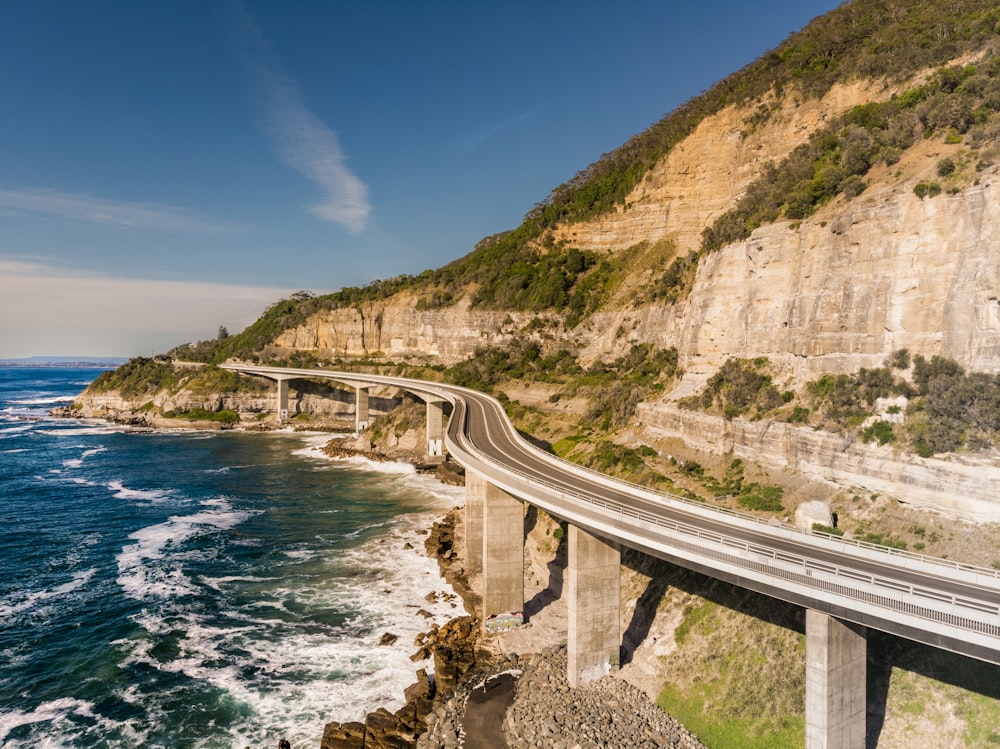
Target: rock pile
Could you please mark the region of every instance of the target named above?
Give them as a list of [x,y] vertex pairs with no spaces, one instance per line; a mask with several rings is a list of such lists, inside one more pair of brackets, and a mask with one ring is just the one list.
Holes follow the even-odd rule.
[[428,633],[419,635],[415,643],[418,649],[412,656],[414,662],[432,658],[434,665],[433,679],[423,670],[417,671],[417,682],[405,690],[406,704],[394,713],[382,708],[368,715],[364,722],[328,723],[325,727],[320,749],[393,749],[414,746],[417,737],[426,732],[428,718],[435,706],[451,696],[457,685],[468,680],[468,676],[484,661],[485,654],[477,649],[480,630],[477,620],[471,617],[461,617],[452,620],[439,628],[434,625]]
[[592,749],[603,748],[656,749],[666,747],[677,749],[704,749],[703,745],[681,725],[649,700],[640,690],[618,678],[607,677],[571,690],[566,679],[567,659],[564,646],[521,659],[523,674],[517,685],[516,697],[504,720],[504,733],[510,749]]

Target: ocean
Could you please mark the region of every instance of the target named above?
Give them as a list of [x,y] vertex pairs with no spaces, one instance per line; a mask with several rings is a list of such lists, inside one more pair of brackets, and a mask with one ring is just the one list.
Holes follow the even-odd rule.
[[[396,463],[384,466],[325,458],[319,449],[331,435],[273,432],[138,431],[102,423],[49,418],[48,409],[71,401],[101,370],[80,368],[0,367],[0,747],[275,747],[283,737],[294,747],[318,747],[325,722],[357,720],[381,705],[395,710],[421,664],[410,661],[416,634],[463,612],[423,549],[425,531],[435,519],[464,499],[462,492]],[[386,631],[400,637],[391,647],[377,644]]]

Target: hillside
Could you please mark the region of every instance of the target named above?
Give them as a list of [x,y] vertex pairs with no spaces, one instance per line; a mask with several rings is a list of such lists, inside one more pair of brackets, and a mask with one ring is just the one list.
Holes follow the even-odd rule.
[[[664,374],[655,390],[627,394],[627,417],[605,427],[632,425],[645,440],[681,438],[692,448],[800,471],[830,487],[884,493],[969,520],[1000,521],[995,443],[1000,431],[1000,305],[997,301],[1000,143],[1000,11],[981,1],[910,3],[848,2],[583,170],[529,212],[521,227],[484,240],[468,255],[440,269],[317,297],[304,292],[275,304],[245,332],[224,339],[177,347],[172,358],[214,364],[230,358],[302,365],[345,362],[458,369],[433,376],[464,377],[462,361],[529,342],[537,354],[529,375],[559,384],[538,407],[560,413],[573,402],[582,415],[601,410],[608,395],[582,375],[628,357],[636,349],[676,352],[675,370]],[[150,377],[149,399],[127,405],[129,409],[223,410],[219,401],[154,397],[156,377]],[[509,367],[471,384],[515,384],[525,373]],[[718,398],[704,390],[711,380],[739,374]],[[743,418],[780,424],[767,439]],[[905,368],[884,366],[894,354],[907,358]],[[849,469],[835,463],[846,448],[852,456]],[[561,371],[543,371],[538,361],[560,362]],[[717,435],[691,442],[693,431]],[[97,389],[115,390],[111,375]]]
[[[271,403],[265,388],[216,369],[227,358],[300,366],[364,367],[456,382],[500,394],[519,427],[565,457],[638,481],[725,506],[786,517],[804,500],[825,499],[837,515],[840,529],[859,538],[991,566],[1000,565],[1000,43],[1000,8],[980,0],[855,0],[828,14],[575,175],[529,211],[519,228],[482,240],[469,254],[442,268],[317,297],[304,292],[278,302],[240,335],[182,346],[157,359],[136,361],[99,379],[74,407],[76,413],[153,422],[166,416],[223,414],[230,424],[267,424]],[[681,575],[651,606],[661,613],[651,631],[674,650],[646,646],[653,663],[680,648],[689,670],[671,674],[674,706],[704,698],[735,720],[750,721],[759,705],[741,704],[693,678],[714,656],[704,644],[713,628],[730,633],[726,677],[738,682],[738,651],[763,638],[787,656],[788,675],[799,667],[793,611],[749,626],[761,604]],[[894,642],[877,678],[889,705],[880,746],[907,746],[931,725],[947,725],[940,746],[988,746],[998,736],[996,700],[936,684],[964,667],[951,661],[920,666]],[[341,422],[349,416],[350,396],[299,383],[293,406],[305,426]],[[774,731],[794,699],[777,689],[765,713]],[[934,705],[934,718],[914,714],[914,705]],[[755,677],[802,686],[791,675]],[[390,392],[373,412],[392,409]]]

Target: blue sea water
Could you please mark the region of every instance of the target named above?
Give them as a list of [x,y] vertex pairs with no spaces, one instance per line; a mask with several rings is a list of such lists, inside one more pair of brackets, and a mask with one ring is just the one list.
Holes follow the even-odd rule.
[[[318,747],[325,721],[359,719],[378,706],[397,707],[418,666],[409,660],[414,635],[459,613],[453,600],[425,601],[430,592],[451,592],[423,551],[423,532],[436,517],[462,500],[461,493],[401,466],[381,467],[327,459],[317,450],[330,436],[277,433],[138,431],[103,423],[49,418],[49,408],[70,402],[101,370],[0,367],[0,747],[273,747],[284,737],[295,747]],[[387,630],[400,636],[396,646],[377,645]]]

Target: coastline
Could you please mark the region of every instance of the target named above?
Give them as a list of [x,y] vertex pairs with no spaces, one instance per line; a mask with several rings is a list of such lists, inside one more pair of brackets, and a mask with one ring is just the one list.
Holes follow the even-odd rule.
[[[321,749],[388,747],[518,747],[592,747],[670,746],[691,749],[702,746],[643,693],[622,678],[610,677],[570,691],[565,681],[565,604],[560,600],[561,580],[559,549],[547,537],[556,522],[528,508],[531,531],[525,545],[526,605],[527,624],[504,634],[483,635],[480,620],[480,578],[469,578],[464,567],[462,506],[454,505],[422,532],[425,556],[435,560],[441,577],[459,599],[466,613],[418,633],[413,642],[414,679],[403,691],[404,704],[393,713],[383,706],[367,714],[362,721],[326,723],[320,743]],[[461,467],[451,461],[429,466],[413,451],[394,444],[382,453],[366,438],[302,428],[316,434],[308,451],[378,471],[430,474],[451,487],[464,483]],[[392,632],[384,633],[382,645],[407,646]],[[200,424],[189,423],[184,430],[203,431]]]
[[[571,690],[566,679],[565,609],[552,587],[561,588],[561,579],[554,581],[538,574],[537,563],[526,539],[527,594],[532,593],[534,615],[524,627],[505,633],[482,635],[480,577],[469,578],[464,567],[462,507],[454,507],[432,525],[426,537],[425,552],[437,561],[442,577],[460,597],[467,613],[416,638],[413,662],[432,658],[433,674],[417,669],[415,682],[405,690],[406,704],[393,714],[383,708],[368,714],[364,722],[326,724],[320,749],[366,749],[370,747],[415,747],[419,749],[494,749],[501,746],[513,749],[619,748],[652,749],[663,746],[678,749],[705,749],[701,742],[628,680],[612,675]],[[335,445],[336,458],[350,459],[352,451]],[[401,458],[377,453],[363,459],[396,461]],[[541,565],[552,571],[551,559]]]

